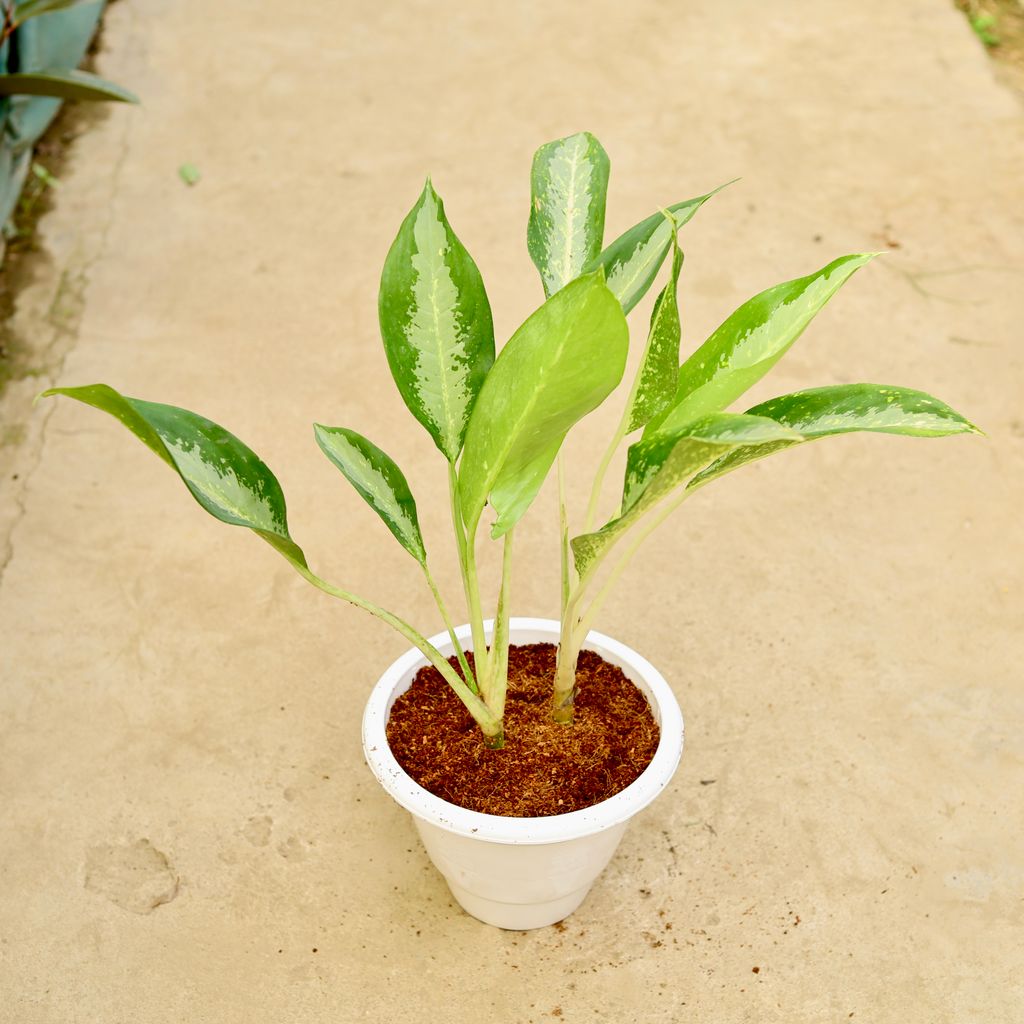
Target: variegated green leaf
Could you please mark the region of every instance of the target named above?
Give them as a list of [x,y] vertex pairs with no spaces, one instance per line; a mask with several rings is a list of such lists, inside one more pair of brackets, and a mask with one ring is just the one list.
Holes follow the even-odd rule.
[[681,326],[678,306],[677,285],[682,262],[682,253],[678,245],[677,229],[672,225],[673,260],[670,279],[655,302],[647,341],[634,387],[628,403],[627,433],[644,426],[649,420],[669,407],[675,394],[678,373]]
[[715,413],[689,424],[672,434],[663,434],[635,443],[628,451],[623,503],[620,515],[595,532],[578,536],[571,541],[577,573],[583,578],[631,526],[660,501],[683,484],[695,473],[733,449],[801,439],[796,432],[770,419],[743,414]]
[[461,450],[473,403],[494,360],[494,342],[491,312],[480,272],[445,217],[443,204],[428,180],[419,199],[403,222],[384,264],[378,303],[381,332],[390,369],[407,407],[428,431],[448,461],[455,461]]
[[868,384],[830,386],[796,392],[771,399],[750,409],[749,414],[769,418],[798,432],[801,436],[799,440],[784,440],[772,445],[738,447],[722,456],[694,477],[687,487],[694,489],[741,466],[798,443],[838,434],[863,431],[925,437],[938,437],[964,433],[980,433],[979,429],[942,401],[926,393],[902,387]]
[[[660,210],[632,227],[612,242],[583,269],[591,271],[603,266],[609,288],[619,300],[625,313],[629,313],[650,288],[670,248],[673,228]],[[674,204],[666,208],[672,216],[677,229],[686,224],[707,200],[727,186],[730,182],[702,196]]]
[[426,553],[418,521],[416,505],[406,479],[397,464],[384,452],[355,431],[339,427],[328,427],[316,424],[314,430],[318,445],[331,462],[340,470],[360,495],[380,517],[402,546],[421,564],[425,563]]
[[708,413],[724,409],[764,376],[788,350],[820,310],[853,273],[872,259],[875,254],[855,254],[836,259],[813,274],[772,287],[744,303],[684,362],[679,371],[677,389],[671,409],[648,424],[645,437],[655,430],[673,430]]
[[531,176],[531,207],[527,233],[528,251],[541,276],[546,298],[549,297],[581,274],[585,265],[600,254],[604,229],[606,198],[610,166],[608,156],[597,139],[587,131],[542,145],[534,155]]
[[628,329],[620,306],[598,272],[581,276],[556,293],[526,320],[502,350],[484,384],[471,419],[459,473],[459,490],[462,512],[470,534],[474,531],[489,497],[498,517],[491,535],[498,537],[512,527],[534,498],[569,428],[603,401],[621,379],[628,348]]
[[212,515],[224,523],[246,527],[254,531],[293,563],[306,568],[305,555],[289,536],[284,496],[277,479],[261,459],[237,438],[212,421],[188,410],[126,397],[107,385],[97,384],[85,387],[48,389],[43,396],[64,395],[108,413],[118,419],[153,451],[177,472],[197,502]]

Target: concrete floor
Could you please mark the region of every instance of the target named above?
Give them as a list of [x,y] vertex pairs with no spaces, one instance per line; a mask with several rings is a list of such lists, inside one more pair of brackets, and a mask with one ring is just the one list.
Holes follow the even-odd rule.
[[[79,142],[43,237],[50,256],[19,305],[17,328],[39,351],[40,377],[8,390],[1,525],[0,1019],[6,1024],[417,1021],[1000,1024],[1024,1020],[1024,761],[1022,676],[1024,449],[1020,325],[1024,317],[1024,114],[951,4],[937,0],[507,5],[307,2],[300,13],[254,0],[123,0],[108,11],[100,69],[144,98],[140,109],[115,109]],[[442,586],[455,595],[441,460],[391,385],[376,327],[376,286],[385,251],[428,171],[487,282],[500,339],[541,299],[524,243],[530,154],[538,143],[586,127],[598,134],[613,159],[610,235],[656,208],[742,175],[685,229],[684,332],[691,347],[743,298],[850,250],[889,250],[849,284],[751,399],[815,384],[869,380],[931,389],[982,425],[990,436],[933,441],[855,436],[786,453],[710,487],[652,541],[609,604],[599,626],[645,653],[673,683],[687,718],[687,750],[675,784],[638,822],[584,907],[561,928],[516,935],[484,927],[457,910],[417,843],[409,820],[378,791],[361,759],[358,722],[369,685],[406,644],[382,626],[308,588],[266,545],[208,519],[164,466],[111,420],[68,402],[26,406],[45,383],[109,382],[129,394],[199,409],[246,439],[279,474],[295,535],[324,576],[386,602],[428,630],[438,626],[411,562],[314,447],[312,421],[353,425],[385,447],[408,472]],[[554,502],[549,488],[520,530],[513,614],[556,612]],[[579,510],[589,468],[619,414],[615,401],[583,424],[569,448],[572,499]],[[203,174],[191,189],[175,173],[188,160]]]

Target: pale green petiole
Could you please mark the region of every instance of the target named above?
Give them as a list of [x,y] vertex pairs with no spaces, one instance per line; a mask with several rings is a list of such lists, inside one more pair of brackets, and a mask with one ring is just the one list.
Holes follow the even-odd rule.
[[601,459],[596,472],[587,508],[582,533],[589,533],[593,528],[596,522],[598,504],[603,483],[610,464],[621,443],[625,437],[631,403],[627,403],[619,424],[612,438]]
[[560,542],[560,578],[561,582],[560,601],[561,616],[564,618],[569,599],[571,588],[571,561],[564,460],[563,453],[559,451],[557,462],[559,514]]
[[[476,523],[467,529],[466,546],[466,585],[468,608],[471,626],[477,679],[483,685],[482,681],[489,678],[489,653],[483,623],[483,615],[476,561]],[[486,700],[486,688],[484,694]]]
[[444,656],[421,634],[406,622],[387,610],[359,596],[328,583],[306,567],[294,561],[289,560],[298,573],[317,588],[331,596],[336,597],[364,610],[390,625],[423,653],[431,664],[449,684],[478,724],[492,746],[500,746],[503,741],[503,723],[471,689],[452,667]]
[[422,564],[425,577],[453,645],[454,650],[465,679],[473,693],[479,693],[479,688],[473,672],[470,667],[441,594],[425,560]]
[[503,718],[507,689],[509,641],[509,598],[511,578],[512,544],[514,530],[510,530],[504,536],[502,575],[489,664],[490,673],[485,700],[492,711],[499,718]]
[[[590,630],[597,614],[632,559],[649,535],[670,515],[676,510],[691,492],[684,491],[677,498],[664,505],[658,513],[630,532],[635,534],[633,539],[614,566],[603,584],[591,601],[586,610],[572,626],[573,641],[578,651]],[[579,593],[581,598],[587,584],[592,577],[588,575],[587,581],[580,586]]]

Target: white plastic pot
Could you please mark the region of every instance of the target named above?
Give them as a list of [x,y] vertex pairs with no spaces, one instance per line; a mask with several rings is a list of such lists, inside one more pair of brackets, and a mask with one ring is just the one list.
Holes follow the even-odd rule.
[[[645,695],[660,729],[660,740],[653,761],[633,783],[609,799],[587,808],[557,816],[518,818],[490,815],[455,806],[421,788],[399,765],[388,746],[385,729],[395,699],[408,689],[417,671],[428,663],[420,651],[414,648],[393,663],[374,687],[362,719],[365,760],[386,791],[411,813],[430,858],[446,880],[455,899],[470,914],[483,922],[506,929],[525,930],[557,923],[577,909],[616,850],[630,819],[649,804],[669,782],[679,763],[683,745],[683,718],[667,682],[653,666],[630,648],[602,634],[591,631],[584,646],[618,667]],[[545,619],[513,618],[510,624],[511,644],[558,643],[559,622]],[[430,640],[447,657],[453,648],[446,632]],[[461,643],[470,640],[470,626],[456,630]]]

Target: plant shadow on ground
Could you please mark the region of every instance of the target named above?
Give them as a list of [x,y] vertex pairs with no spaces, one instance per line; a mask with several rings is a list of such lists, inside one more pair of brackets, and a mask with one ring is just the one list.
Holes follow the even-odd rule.
[[1024,98],[1024,0],[955,0],[956,7],[964,13],[971,29],[999,67],[1001,78],[1015,89]]
[[[110,114],[105,104],[71,102],[63,105],[52,123],[35,145],[31,165],[22,191],[5,230],[5,246],[0,267],[0,396],[8,383],[42,373],[32,340],[20,336],[14,324],[14,317],[18,296],[52,263],[41,243],[38,232],[39,221],[53,208],[63,175],[71,165],[75,141],[101,123]],[[94,70],[95,55],[102,49],[102,21],[81,66],[84,70]],[[0,435],[0,443],[12,440]]]

